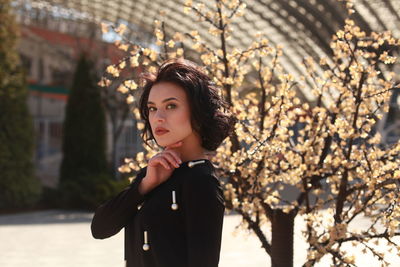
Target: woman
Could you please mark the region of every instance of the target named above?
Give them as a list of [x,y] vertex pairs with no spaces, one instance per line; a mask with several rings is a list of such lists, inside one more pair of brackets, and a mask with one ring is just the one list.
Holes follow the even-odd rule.
[[224,211],[224,199],[220,184],[214,173],[214,168],[207,155],[216,149],[232,130],[234,122],[232,117],[221,110],[226,108],[211,80],[194,63],[184,60],[172,60],[164,63],[159,69],[157,74],[145,76],[145,85],[140,101],[140,114],[146,125],[142,136],[145,142],[152,140],[165,149],[150,159],[147,166],[140,170],[133,183],[115,197],[97,208],[91,226],[92,233],[95,238],[103,239],[114,235],[125,227],[125,257],[128,267],[218,267]]

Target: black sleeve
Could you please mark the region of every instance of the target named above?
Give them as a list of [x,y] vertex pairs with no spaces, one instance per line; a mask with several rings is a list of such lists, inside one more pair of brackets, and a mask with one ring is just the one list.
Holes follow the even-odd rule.
[[184,214],[186,230],[188,254],[188,267],[217,267],[218,265],[220,252],[222,231],[224,212],[225,207],[222,190],[218,180],[213,175],[195,175],[186,179],[183,187],[182,202],[185,214]]
[[91,231],[94,238],[98,239],[102,239],[110,237],[118,233],[136,214],[138,210],[138,205],[142,203],[145,197],[139,193],[138,189],[141,181],[144,177],[146,173],[146,168],[142,168],[138,173],[135,180],[126,188],[113,198],[101,205],[96,210],[91,225]]

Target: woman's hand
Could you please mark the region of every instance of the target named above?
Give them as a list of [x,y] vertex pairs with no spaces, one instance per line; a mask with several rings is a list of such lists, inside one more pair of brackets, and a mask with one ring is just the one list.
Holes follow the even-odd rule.
[[159,153],[154,156],[149,160],[147,168],[146,175],[141,182],[139,188],[139,192],[143,195],[149,192],[160,184],[166,181],[171,175],[175,168],[179,167],[180,163],[182,163],[180,156],[173,148],[179,147],[183,144],[181,141],[168,146],[167,146],[165,150]]

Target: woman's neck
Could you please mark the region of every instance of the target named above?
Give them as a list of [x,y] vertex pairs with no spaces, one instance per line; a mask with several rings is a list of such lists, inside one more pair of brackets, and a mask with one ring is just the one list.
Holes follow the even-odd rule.
[[197,135],[193,134],[195,135],[191,135],[183,140],[182,139],[183,143],[182,146],[173,149],[179,154],[182,161],[183,162],[201,159],[208,159],[208,155],[206,154],[206,150],[201,146],[200,139]]
[[179,154],[182,161],[183,162],[201,159],[207,159],[208,157],[203,148],[202,147],[198,148],[194,148],[191,146],[183,146],[175,149],[178,153]]

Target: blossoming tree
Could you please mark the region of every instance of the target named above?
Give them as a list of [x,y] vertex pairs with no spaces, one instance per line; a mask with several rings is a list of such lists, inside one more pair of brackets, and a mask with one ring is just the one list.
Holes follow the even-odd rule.
[[[186,1],[185,10],[197,14],[200,20],[210,23],[209,33],[220,40],[218,49],[210,47],[196,31],[167,36],[165,22],[155,21],[155,36],[159,50],[141,47],[126,40],[118,41],[116,45],[129,54],[117,64],[109,66],[106,71],[116,78],[127,65],[153,72],[160,62],[168,58],[183,57],[186,52],[183,48],[189,46],[197,52],[207,72],[221,89],[221,93],[238,119],[234,133],[218,150],[213,160],[223,181],[227,209],[239,213],[243,219],[242,225],[254,233],[271,259],[272,266],[293,266],[293,239],[295,217],[306,223],[302,233],[308,244],[304,266],[312,266],[324,258],[329,260],[333,266],[356,266],[356,258],[347,249],[347,243],[358,247],[361,253],[370,253],[384,266],[389,264],[385,256],[389,248],[399,252],[399,239],[400,201],[399,186],[400,143],[388,147],[380,143],[380,134],[375,129],[376,124],[388,110],[388,103],[392,91],[398,88],[393,80],[394,74],[387,71],[389,65],[396,63],[392,54],[400,45],[400,41],[387,32],[366,34],[350,19],[346,20],[344,28],[336,33],[331,42],[332,56],[315,62],[310,58],[303,59],[307,76],[296,82],[293,76],[284,73],[280,64],[281,48],[271,46],[268,40],[256,35],[252,45],[242,50],[227,45],[235,17],[242,15],[245,10],[244,0],[215,0],[214,8]],[[138,153],[135,159],[126,159],[126,164],[119,169],[124,172],[137,170],[156,152],[146,146],[147,153]],[[316,99],[315,103],[302,102],[297,96],[297,90],[301,89],[304,79],[312,81],[312,93]],[[118,90],[126,94],[128,103],[136,102],[137,81],[129,80],[121,84]],[[126,25],[116,27],[103,25],[105,32],[111,27],[122,36]],[[354,227],[354,222],[361,218],[368,223],[363,227]],[[110,83],[110,79],[104,77],[99,83],[104,86]],[[251,90],[241,91],[244,82]],[[133,112],[139,120],[139,113],[136,107]],[[138,129],[143,128],[143,123],[139,121]],[[383,249],[376,245],[385,245]]]

